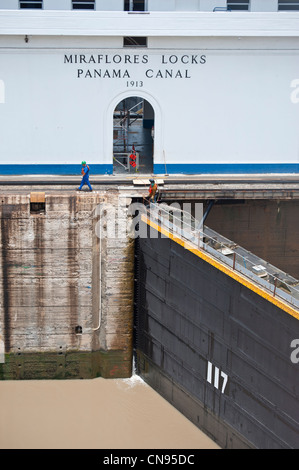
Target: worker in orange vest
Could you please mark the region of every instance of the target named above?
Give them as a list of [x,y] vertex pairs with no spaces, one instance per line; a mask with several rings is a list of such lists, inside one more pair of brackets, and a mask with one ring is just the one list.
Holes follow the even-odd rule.
[[158,189],[157,185],[154,180],[155,179],[150,179],[150,184],[148,197],[150,202],[157,202],[158,194]]

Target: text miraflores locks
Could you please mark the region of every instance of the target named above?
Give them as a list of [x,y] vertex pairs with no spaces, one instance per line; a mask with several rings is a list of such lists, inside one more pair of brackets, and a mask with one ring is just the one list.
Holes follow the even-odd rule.
[[[67,64],[79,65],[81,67],[76,69],[76,78],[122,78],[131,79],[132,65],[146,65],[143,71],[144,77],[149,79],[158,78],[191,78],[192,67],[205,64],[207,60],[206,55],[192,54],[184,54],[180,55],[174,54],[163,54],[158,58],[162,68],[151,67],[151,63],[152,56],[145,54],[64,54],[64,63]],[[100,68],[92,68],[92,66],[100,65]],[[189,68],[179,68],[187,65]],[[88,68],[85,67],[87,64]]]

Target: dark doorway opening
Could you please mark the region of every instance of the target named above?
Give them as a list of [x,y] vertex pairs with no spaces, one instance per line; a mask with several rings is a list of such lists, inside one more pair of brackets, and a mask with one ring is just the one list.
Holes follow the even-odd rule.
[[133,173],[140,174],[151,174],[153,170],[154,136],[154,112],[153,108],[149,102],[140,97],[132,96],[121,101],[115,108],[113,118],[113,174]]

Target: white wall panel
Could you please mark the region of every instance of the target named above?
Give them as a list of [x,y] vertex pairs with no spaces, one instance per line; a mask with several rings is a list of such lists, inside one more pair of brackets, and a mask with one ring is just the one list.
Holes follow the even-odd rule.
[[203,11],[213,11],[215,7],[220,7],[225,8],[227,5],[227,0],[200,0],[200,10]]
[[278,0],[251,0],[250,5],[250,9],[253,13],[258,11],[263,12],[277,12],[278,10]]
[[141,96],[151,103],[155,111],[155,163],[163,163],[164,152],[169,163],[298,163],[299,148],[298,143],[299,113],[298,104],[291,100],[291,93],[297,91],[290,86],[299,75],[299,53],[295,51],[238,50],[192,50],[168,51],[108,49],[73,50],[41,49],[13,50],[1,50],[1,79],[5,87],[5,102],[0,105],[0,127],[2,131],[0,146],[0,163],[78,163],[84,156],[92,163],[112,163],[112,117],[114,106],[126,96]]
[[162,0],[164,1],[158,0],[148,0],[148,11],[175,11],[175,0]]
[[72,4],[71,0],[43,0],[43,4],[44,10],[71,10],[72,6]]
[[18,9],[19,5],[19,0],[0,0],[0,9]]
[[124,9],[124,0],[96,0],[96,4],[95,8],[96,10],[105,11],[123,11]]

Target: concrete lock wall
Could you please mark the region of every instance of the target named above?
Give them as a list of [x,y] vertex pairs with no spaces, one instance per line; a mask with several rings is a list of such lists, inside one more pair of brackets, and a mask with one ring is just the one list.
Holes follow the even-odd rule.
[[298,201],[293,200],[261,200],[249,201],[242,200],[233,202],[226,201],[215,203],[206,220],[206,225],[222,234],[224,236],[247,249],[268,262],[293,276],[299,280],[299,253],[298,249],[299,227],[297,215],[299,206]]
[[100,228],[106,218],[104,208],[114,205],[117,217],[116,228],[126,234],[127,214],[126,199],[119,199],[117,192],[72,195],[58,194],[45,197],[45,212],[30,213],[30,194],[22,195],[10,194],[1,196],[0,204],[1,210],[0,293],[1,298],[0,315],[0,333],[5,349],[5,360],[0,365],[0,379],[58,378],[127,377],[131,375],[132,360],[133,276],[133,241],[127,237],[121,239],[107,238]]

